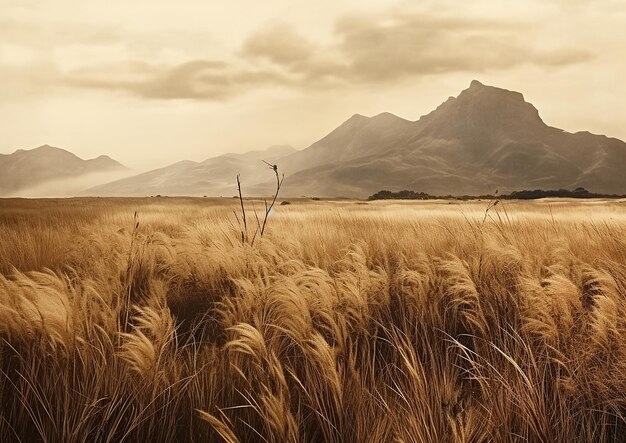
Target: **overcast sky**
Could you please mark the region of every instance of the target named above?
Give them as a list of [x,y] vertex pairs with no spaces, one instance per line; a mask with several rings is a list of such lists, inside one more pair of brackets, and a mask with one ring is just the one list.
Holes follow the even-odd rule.
[[626,27],[626,2],[619,0],[522,0],[506,2],[501,0],[394,2],[378,0],[255,1],[161,0],[40,0],[0,0],[0,153],[47,144],[65,148],[84,158],[107,154],[136,169],[156,168],[182,159],[201,160],[224,152],[241,152],[284,143],[303,149],[355,113],[373,115],[386,111],[414,121],[449,97],[468,87],[471,79],[522,92],[539,110],[546,123],[571,131],[586,130],[626,139]]

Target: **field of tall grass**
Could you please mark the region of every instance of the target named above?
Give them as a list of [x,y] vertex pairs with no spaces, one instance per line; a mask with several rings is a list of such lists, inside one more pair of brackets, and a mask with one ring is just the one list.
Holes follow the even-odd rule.
[[28,442],[417,442],[625,442],[626,438],[626,202],[507,202],[489,208],[487,202],[332,202],[299,200],[274,208],[264,237],[252,245],[242,242],[236,218],[237,199],[142,199],[1,200],[0,209],[0,440]]

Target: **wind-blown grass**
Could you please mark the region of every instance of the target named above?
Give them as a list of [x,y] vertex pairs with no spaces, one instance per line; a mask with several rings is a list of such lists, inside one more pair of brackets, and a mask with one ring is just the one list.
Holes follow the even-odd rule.
[[252,245],[242,243],[232,212],[238,201],[199,199],[93,200],[77,201],[4,201],[0,213],[0,432],[4,441],[80,442],[84,441],[369,442],[590,442],[623,442],[626,433],[626,207],[621,203],[506,203],[491,210],[483,223],[486,201],[451,205],[444,202],[414,203],[295,202],[275,209],[265,236]]

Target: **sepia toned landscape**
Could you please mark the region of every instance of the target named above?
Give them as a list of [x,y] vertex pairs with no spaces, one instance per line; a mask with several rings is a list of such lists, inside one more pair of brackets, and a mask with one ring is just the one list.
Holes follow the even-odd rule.
[[[341,442],[622,441],[626,408],[626,203],[621,200],[474,201],[378,202],[297,199],[275,207],[263,238],[242,243],[236,214],[240,212],[239,199],[144,198],[136,199],[4,200],[0,217],[0,277],[2,356],[0,433],[5,441],[318,441]],[[246,209],[261,208],[263,201],[245,200]]]
[[517,2],[442,0],[281,0],[212,2],[203,0],[0,0],[0,443],[626,443],[626,133],[626,1],[522,0]]

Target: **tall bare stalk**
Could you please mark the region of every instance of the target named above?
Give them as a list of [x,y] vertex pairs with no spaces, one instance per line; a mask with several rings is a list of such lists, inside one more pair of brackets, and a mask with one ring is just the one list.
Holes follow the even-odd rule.
[[[243,228],[240,223],[241,235],[242,244],[243,243],[248,241],[248,233],[247,226],[246,213],[242,195],[240,179],[240,174],[237,174],[237,182],[238,194],[241,207],[241,211],[243,223]],[[238,222],[239,224],[239,219],[235,213]]]
[[[249,245],[253,245],[257,237],[257,235],[262,238],[265,232],[270,214],[275,204],[283,184],[284,178],[284,174],[279,174],[278,166],[263,160],[264,163],[274,172],[276,180],[276,187],[271,201],[268,205],[267,199],[264,199],[265,211],[262,224],[253,203],[253,210],[257,222],[257,226]],[[240,174],[237,175],[238,196],[241,208],[241,216],[243,224],[239,221],[239,217],[235,214],[237,220],[240,226],[242,243],[247,243],[249,238],[248,235],[245,206],[242,195],[240,179]]]

